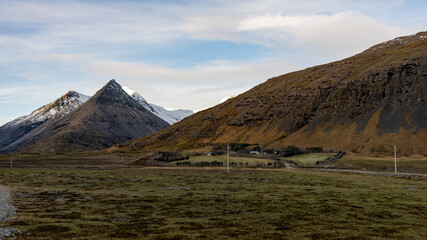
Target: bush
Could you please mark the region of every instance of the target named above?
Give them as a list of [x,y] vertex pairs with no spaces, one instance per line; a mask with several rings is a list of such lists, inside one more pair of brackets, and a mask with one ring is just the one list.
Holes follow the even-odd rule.
[[260,146],[256,145],[258,146],[253,147],[252,150],[252,151],[256,151],[261,152],[261,150]]
[[176,162],[176,165],[179,166],[191,166],[191,162],[187,161],[183,161],[185,162]]
[[310,153],[321,153],[323,152],[323,148],[319,147],[309,147],[311,148],[307,148],[306,147],[305,152]]
[[300,154],[302,153],[301,149],[298,148],[294,146],[288,146],[288,147],[281,150],[282,154],[283,157],[287,157]]
[[275,154],[280,153],[280,150],[275,149],[271,148],[266,149],[262,150],[267,154]]
[[159,152],[155,154],[151,156],[150,155],[150,160],[154,160],[166,162],[171,162],[175,161],[184,160],[184,158],[180,153],[176,152]]
[[[236,151],[234,152],[243,151],[247,151],[247,149],[246,148],[250,145],[246,143],[229,143],[230,151]],[[226,152],[227,150],[227,144],[225,143],[218,143],[213,146],[213,150]]]
[[213,161],[209,162],[207,161],[203,161],[201,162],[196,162],[195,165],[197,166],[210,167],[223,166],[223,163],[218,161]]

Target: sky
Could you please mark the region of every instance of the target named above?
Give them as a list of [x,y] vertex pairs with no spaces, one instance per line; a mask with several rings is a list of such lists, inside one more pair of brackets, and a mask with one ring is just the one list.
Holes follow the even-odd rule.
[[402,36],[427,30],[427,1],[381,0],[234,0],[200,1],[196,0],[156,1],[126,1],[100,0],[92,1],[48,0],[38,1],[0,0],[0,125],[31,112],[72,90],[91,96],[111,79],[140,93],[147,101],[167,108],[199,110],[214,106],[227,96],[239,94],[275,76],[352,56],[378,43]]

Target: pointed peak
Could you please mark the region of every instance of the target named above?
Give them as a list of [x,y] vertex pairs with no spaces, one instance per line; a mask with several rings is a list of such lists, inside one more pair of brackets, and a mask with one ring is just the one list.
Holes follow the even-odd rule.
[[110,89],[119,90],[123,90],[121,85],[118,83],[113,79],[109,81],[102,89]]
[[136,102],[132,103],[130,102],[134,101],[131,96],[128,95],[123,89],[120,84],[119,84],[113,79],[112,79],[92,97],[97,103],[106,104],[120,103],[122,104],[131,105],[136,104]]
[[86,102],[89,98],[89,97],[83,94],[79,93],[74,90],[70,90],[55,101],[55,102],[60,101],[65,101],[63,100],[68,99],[72,101],[78,100],[79,101],[82,103]]
[[109,81],[106,85],[120,85],[114,80],[116,79],[113,79]]
[[72,97],[77,95],[77,92],[73,90],[71,90],[69,91],[63,95],[61,96],[64,97]]

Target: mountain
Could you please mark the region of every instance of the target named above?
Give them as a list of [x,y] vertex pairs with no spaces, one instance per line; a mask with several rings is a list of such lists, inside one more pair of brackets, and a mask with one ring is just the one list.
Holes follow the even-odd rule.
[[123,86],[123,90],[127,93],[139,103],[151,112],[161,118],[165,121],[172,125],[173,124],[193,114],[195,113],[191,110],[185,110],[181,109],[173,110],[168,110],[160,106],[150,103],[147,102],[140,94],[126,86]]
[[20,117],[12,121],[7,123],[0,127],[0,151],[1,153],[3,148],[12,143],[50,119],[57,119],[62,117],[68,114],[85,102],[87,101],[89,97],[74,91],[70,91],[65,94],[51,103],[43,106],[28,115]]
[[58,152],[83,151],[100,149],[154,132],[158,131],[170,125],[147,110],[126,93],[122,88],[115,80],[111,80],[92,97],[79,107],[64,117],[57,119],[52,119],[44,123],[7,147],[6,151],[33,152]]
[[258,144],[262,147],[275,148],[292,145],[300,147],[322,147],[326,149],[344,150],[366,155],[391,155],[395,144],[400,155],[427,154],[427,31],[413,35],[399,38],[376,45],[359,54],[345,59],[272,78],[246,92],[209,109],[197,113],[160,132],[116,146],[110,150],[135,150],[188,149],[211,145],[216,143],[239,142]]

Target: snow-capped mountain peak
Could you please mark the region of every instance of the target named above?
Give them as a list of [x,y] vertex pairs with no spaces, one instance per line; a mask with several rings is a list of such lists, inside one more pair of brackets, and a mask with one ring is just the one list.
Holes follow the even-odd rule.
[[25,123],[26,124],[31,124],[45,121],[52,118],[62,117],[62,116],[66,115],[72,111],[85,102],[90,98],[85,95],[72,90],[63,95],[59,98],[49,104],[43,106],[34,111],[28,115],[20,117],[10,122],[5,124],[4,126],[12,126]]
[[[145,108],[156,115],[159,116],[159,115],[156,111],[152,106],[152,105],[145,100],[141,95],[132,89],[126,86],[122,86],[123,90],[128,94],[135,100]],[[170,124],[172,124],[168,122],[169,121],[166,121]],[[164,120],[163,117],[162,119]]]
[[166,108],[150,103],[149,103],[138,93],[134,90],[128,87],[124,86],[123,85],[123,90],[127,93],[135,100],[145,108],[165,121],[172,125],[173,124],[195,113],[191,110],[184,110],[180,109],[174,110],[167,110]]

